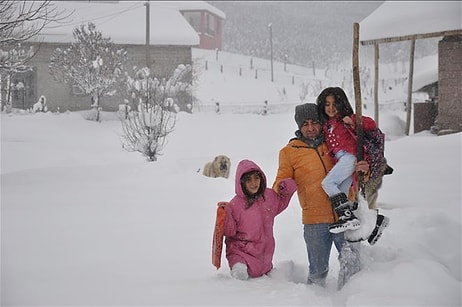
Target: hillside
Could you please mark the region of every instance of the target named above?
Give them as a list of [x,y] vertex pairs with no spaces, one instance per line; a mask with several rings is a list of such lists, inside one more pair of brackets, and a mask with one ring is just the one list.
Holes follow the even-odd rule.
[[[269,24],[272,24],[273,58],[283,63],[286,54],[288,63],[312,67],[326,67],[345,62],[351,59],[353,23],[361,21],[383,3],[383,1],[363,1],[353,2],[331,1],[290,1],[286,2],[278,1],[207,1],[227,14],[223,29],[223,50],[258,57],[269,59],[270,55]],[[381,50],[381,60],[386,62],[402,61],[408,59],[408,42],[389,44]],[[436,39],[428,39],[416,41],[416,58],[436,53],[437,48]]]
[[[296,104],[303,102],[314,102],[317,96],[326,86],[342,86],[353,101],[354,93],[351,62],[337,68],[328,69],[312,68],[275,61],[273,65],[273,83],[271,79],[271,64],[269,60],[236,53],[207,50],[194,48],[193,52],[196,80],[195,85],[198,111],[214,111],[216,102],[220,103],[222,112],[260,112],[266,100],[272,113],[279,113],[292,108]],[[389,109],[403,110],[407,95],[408,62],[395,62],[390,64],[380,63],[379,96],[379,104]],[[369,61],[360,61],[360,75],[363,105],[369,110],[373,110],[373,63]],[[415,65],[414,83],[420,86],[436,72],[437,56],[433,55],[416,60]],[[413,93],[413,101],[424,102],[427,97],[421,93]]]

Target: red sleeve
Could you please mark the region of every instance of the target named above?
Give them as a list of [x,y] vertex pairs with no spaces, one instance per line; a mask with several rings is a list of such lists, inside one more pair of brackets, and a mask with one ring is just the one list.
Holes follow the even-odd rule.
[[377,126],[375,122],[372,118],[365,116],[362,117],[363,121],[363,129],[368,131],[373,130],[377,128]]

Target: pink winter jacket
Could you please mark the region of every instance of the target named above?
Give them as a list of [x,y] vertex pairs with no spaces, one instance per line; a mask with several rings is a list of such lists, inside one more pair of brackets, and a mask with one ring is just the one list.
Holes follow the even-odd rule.
[[226,256],[231,269],[235,263],[240,262],[246,264],[248,268],[248,274],[252,277],[257,277],[269,272],[273,267],[272,262],[275,246],[273,231],[274,220],[277,215],[287,208],[292,195],[296,190],[296,182],[292,179],[288,179],[282,180],[280,184],[283,188],[280,195],[270,188],[265,189],[263,196],[256,199],[252,206],[248,208],[246,198],[240,180],[243,174],[253,170],[261,172],[262,184],[267,187],[267,181],[266,176],[257,164],[248,160],[242,160],[237,167],[235,179],[235,190],[236,194],[225,208],[226,212],[224,232],[226,248]]

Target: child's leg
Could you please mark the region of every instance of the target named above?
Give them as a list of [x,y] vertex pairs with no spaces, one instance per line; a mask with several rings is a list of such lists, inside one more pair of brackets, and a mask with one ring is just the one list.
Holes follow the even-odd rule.
[[344,193],[348,195],[348,191],[353,179],[352,174],[354,173],[356,160],[355,156],[342,150],[336,153],[336,157],[338,161],[330,171],[322,182],[322,186],[324,190],[329,197],[333,196],[340,193]]
[[321,183],[323,188],[329,197],[333,208],[340,218],[329,226],[329,231],[333,233],[338,233],[347,230],[357,230],[360,226],[360,222],[352,212],[353,203],[349,201],[347,195],[352,182],[356,159],[354,155],[341,150],[342,151],[337,152],[336,157],[338,161]]

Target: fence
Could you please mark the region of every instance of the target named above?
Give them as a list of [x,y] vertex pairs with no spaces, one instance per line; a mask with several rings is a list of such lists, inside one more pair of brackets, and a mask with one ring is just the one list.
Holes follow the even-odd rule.
[[233,104],[219,105],[217,108],[217,105],[198,105],[193,108],[193,112],[214,112],[220,114],[259,114],[263,115],[274,114],[287,113],[294,112],[296,104],[297,106],[301,102],[295,103],[286,103],[266,104],[263,102],[260,104]]

